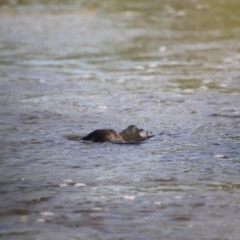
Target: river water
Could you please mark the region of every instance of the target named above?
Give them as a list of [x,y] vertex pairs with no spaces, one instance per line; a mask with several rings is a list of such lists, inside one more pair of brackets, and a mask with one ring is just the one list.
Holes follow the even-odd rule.
[[[122,239],[140,240],[151,239],[214,240],[239,239],[240,231],[240,40],[240,2],[235,0],[181,0],[121,1],[113,0],[91,1],[13,1],[1,0],[0,5],[0,195],[0,239],[107,239]],[[132,123],[156,135],[141,145],[120,145],[108,143],[85,143],[73,140],[99,128],[112,128],[119,132]]]

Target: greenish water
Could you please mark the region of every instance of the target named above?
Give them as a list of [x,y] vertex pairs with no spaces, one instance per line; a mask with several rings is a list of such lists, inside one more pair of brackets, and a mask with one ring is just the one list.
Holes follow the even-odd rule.
[[[185,239],[213,240],[239,239],[240,193],[240,72],[239,68],[240,58],[240,2],[232,0],[188,1],[167,0],[133,1],[102,0],[98,1],[0,1],[0,196],[0,239]],[[99,128],[112,128],[119,132],[132,124],[149,131],[156,136],[140,145],[126,145],[85,143],[71,140]]]

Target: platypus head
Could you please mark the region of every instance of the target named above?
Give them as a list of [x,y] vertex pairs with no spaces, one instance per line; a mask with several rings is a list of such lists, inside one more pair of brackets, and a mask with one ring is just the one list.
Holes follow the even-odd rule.
[[148,137],[148,132],[142,129],[138,129],[135,125],[131,125],[129,126],[121,132],[120,131],[120,136],[126,141],[137,141],[145,139]]

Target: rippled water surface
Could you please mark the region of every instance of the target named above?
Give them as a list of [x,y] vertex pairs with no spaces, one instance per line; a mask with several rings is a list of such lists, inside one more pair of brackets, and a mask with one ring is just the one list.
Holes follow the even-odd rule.
[[[214,240],[239,239],[240,209],[240,30],[240,1],[230,0],[183,0],[119,1],[115,0],[87,1],[0,1],[0,196],[0,239],[129,239],[140,240],[151,239]],[[119,132],[132,123],[156,135],[141,145],[120,145],[108,143],[86,143],[73,140],[98,128],[112,128]]]

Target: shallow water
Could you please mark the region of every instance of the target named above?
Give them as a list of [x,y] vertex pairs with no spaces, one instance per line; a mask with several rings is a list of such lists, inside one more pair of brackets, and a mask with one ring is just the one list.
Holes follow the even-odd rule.
[[[234,0],[188,1],[131,1],[104,0],[100,1],[57,1],[24,1],[19,3],[12,1],[0,1],[0,140],[1,147],[0,190],[0,239],[6,239],[200,239],[238,239],[240,218],[240,80],[240,27],[239,2]],[[156,136],[139,145],[120,145],[108,143],[86,143],[69,140],[86,134],[98,128],[112,128],[119,132],[132,124],[149,131]]]

